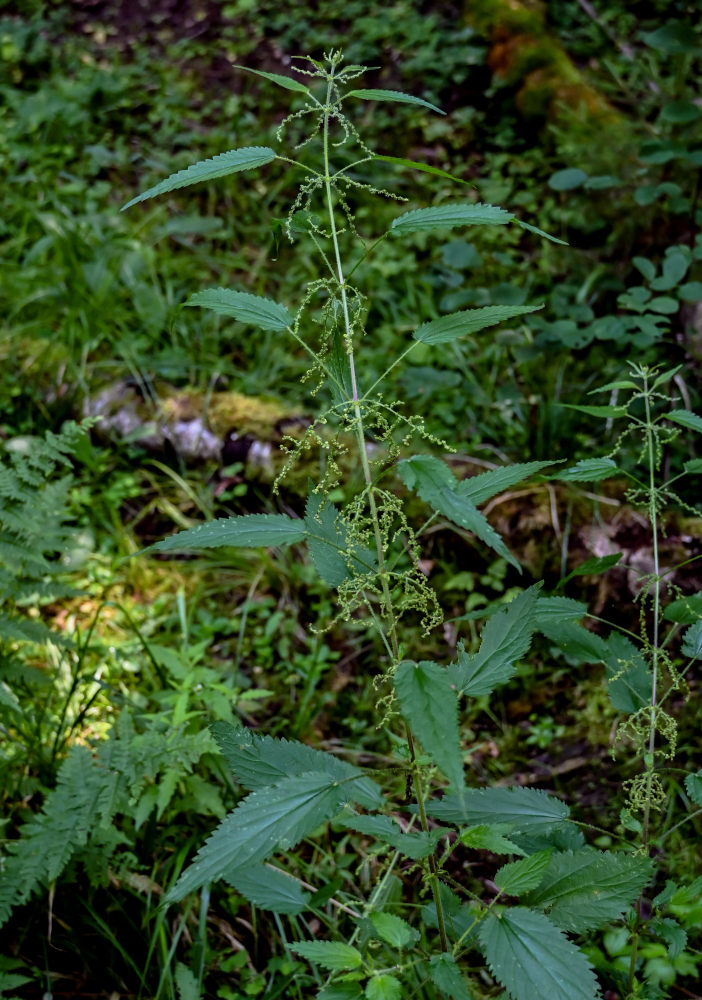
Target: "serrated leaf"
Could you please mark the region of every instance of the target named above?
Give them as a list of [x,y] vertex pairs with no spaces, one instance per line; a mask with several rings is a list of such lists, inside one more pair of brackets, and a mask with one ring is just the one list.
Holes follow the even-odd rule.
[[444,111],[435,105],[423,99],[397,91],[381,89],[354,89],[345,93],[344,98],[351,97],[356,97],[363,100],[374,101],[404,103],[425,107],[442,115],[446,115]]
[[562,239],[558,238],[547,232],[522,220],[516,218],[512,220],[521,228],[525,230],[548,240],[559,245],[568,246],[568,242]]
[[189,298],[185,304],[187,306],[200,306],[220,314],[229,316],[239,321],[267,330],[284,330],[293,324],[292,318],[284,307],[270,299],[263,297],[220,287],[202,290]]
[[685,948],[687,941],[687,934],[684,928],[675,920],[671,918],[656,918],[652,920],[650,925],[652,933],[658,935],[666,943],[668,950],[668,957],[673,960],[680,955]]
[[389,163],[394,165],[407,167],[438,176],[469,186],[473,186],[468,182],[442,169],[409,159],[385,155],[374,154],[374,160],[378,160]]
[[602,926],[611,921],[617,920],[633,900],[641,893],[653,874],[653,863],[649,858],[625,853],[601,852],[588,846],[574,852],[568,851],[552,855],[540,885],[528,898],[528,904],[548,911],[551,921],[565,930],[579,933]]
[[541,623],[538,628],[545,636],[556,644],[567,656],[576,658],[585,663],[605,662],[608,649],[606,641],[600,636],[577,623],[564,621],[559,624],[553,622]]
[[249,514],[235,517],[218,519],[172,535],[150,546],[146,551],[182,551],[204,548],[235,547],[268,547],[286,545],[301,541],[306,537],[306,529],[304,521],[280,514]]
[[507,466],[495,468],[483,473],[461,480],[456,491],[477,506],[485,502],[509,488],[530,478],[553,463],[546,461],[536,461],[525,463],[517,463]]
[[593,970],[585,957],[545,916],[522,907],[515,907],[498,915],[489,913],[481,923],[479,938],[482,951],[492,972],[514,1000],[595,1000],[601,996]]
[[431,978],[434,984],[444,995],[452,1000],[472,1000],[472,995],[469,990],[453,955],[448,952],[437,955],[433,955],[430,961],[429,969]]
[[537,626],[540,630],[543,626],[556,625],[563,622],[575,621],[583,618],[587,612],[587,606],[583,603],[570,598],[560,597],[551,597],[547,598],[539,597],[536,604],[535,611]]
[[449,343],[464,335],[476,332],[509,319],[539,310],[544,305],[526,306],[495,305],[453,313],[423,324],[414,331],[413,336],[415,340],[430,345],[437,345]]
[[403,833],[398,825],[388,816],[360,815],[344,818],[344,826],[363,834],[375,837],[379,841],[392,847],[413,860],[419,860],[428,856],[435,850],[437,842],[446,831],[441,828],[435,829],[427,833],[422,831]]
[[567,804],[541,790],[517,787],[509,788],[463,789],[461,795],[446,795],[440,800],[431,799],[426,802],[426,812],[443,821],[463,826],[488,825],[504,823],[512,825],[515,830],[533,831],[547,829],[568,819],[569,811]]
[[702,806],[702,768],[695,773],[687,775],[685,779],[685,787],[688,795],[693,802],[698,806]]
[[200,1000],[201,994],[197,978],[191,970],[181,962],[177,962],[175,969],[175,982],[178,993],[178,1000]]
[[620,417],[627,415],[627,407],[623,406],[588,406],[582,405],[560,404],[563,407],[604,419]]
[[394,976],[387,974],[379,974],[370,979],[366,987],[365,994],[366,1000],[401,1000],[402,994],[402,986],[399,980]]
[[504,832],[510,830],[510,824],[494,824],[492,825],[478,825],[459,832],[458,840],[470,848],[489,851],[496,854],[514,854],[523,856],[526,852],[519,846],[504,836]]
[[412,662],[404,661],[397,668],[393,680],[401,710],[424,749],[448,778],[452,786],[459,788],[463,783],[463,764],[459,738],[457,696],[455,691],[451,688],[447,671],[431,661]]
[[596,575],[606,571],[619,563],[622,559],[623,553],[619,552],[603,556],[591,558],[582,563],[574,569],[567,579],[577,576],[581,576]]
[[354,982],[340,982],[327,985],[316,995],[316,1000],[362,1000],[363,996],[363,992],[360,986]]
[[382,912],[375,912],[370,915],[371,921],[381,939],[395,948],[403,949],[419,940],[419,933],[404,920],[398,916]]
[[516,663],[528,650],[535,627],[535,609],[540,585],[536,584],[514,599],[511,603],[489,619],[483,630],[479,652],[473,655],[466,654],[460,643],[458,660],[448,667],[449,678],[457,693],[473,697],[490,694],[496,687],[507,682],[516,672]]
[[230,884],[247,900],[257,906],[276,913],[297,914],[308,908],[312,896],[303,890],[302,886],[295,878],[276,868],[261,864],[252,864],[242,868],[238,868],[226,876],[226,881]]
[[354,947],[342,942],[311,941],[292,944],[291,949],[309,961],[332,971],[352,970],[360,967],[363,963],[363,955]]
[[696,659],[702,656],[702,620],[696,622],[685,631],[682,647],[683,654],[691,658]]
[[652,674],[642,654],[630,640],[620,633],[613,631],[606,643],[605,663],[610,701],[616,710],[632,714],[650,703],[652,692]]
[[470,531],[516,568],[521,570],[519,564],[509,551],[500,537],[487,520],[464,494],[461,487],[446,464],[433,456],[416,456],[398,463],[398,471],[405,485],[416,491],[418,495],[436,511],[442,514],[454,523]]
[[384,803],[382,792],[370,778],[364,776],[362,771],[324,751],[316,750],[302,743],[255,733],[248,729],[220,721],[213,724],[210,728],[220,750],[230,766],[237,781],[247,789],[254,791],[275,785],[283,779],[318,772],[336,780],[347,782],[348,795],[362,806],[372,809],[382,807]]
[[305,94],[311,96],[308,88],[298,80],[284,75],[254,69],[233,63],[233,67],[256,75],[266,79],[288,90]]
[[685,462],[683,467],[685,472],[689,474],[698,474],[702,473],[702,459],[693,459]]
[[509,223],[513,218],[512,213],[495,206],[479,203],[451,203],[434,207],[409,211],[394,219],[390,227],[392,232],[401,234],[413,232],[431,231],[467,225],[500,225]]
[[252,169],[267,164],[277,157],[273,149],[266,147],[244,147],[220,154],[192,165],[171,175],[161,182],[135,197],[122,207],[122,212],[135,204],[167,192],[190,185],[219,178],[243,170]]
[[665,608],[664,617],[670,621],[682,624],[694,624],[697,620],[702,619],[702,591],[698,593],[684,596],[673,601]]
[[608,458],[582,460],[570,468],[554,474],[553,478],[561,481],[580,482],[595,482],[610,478],[619,471],[615,462]]
[[335,780],[326,774],[312,773],[284,779],[275,785],[249,794],[222,822],[199,850],[194,861],[183,873],[165,897],[167,902],[175,902],[209,882],[234,875],[236,870],[264,860],[277,849],[288,849],[340,812],[349,795],[348,785]]
[[697,431],[702,433],[702,418],[696,414],[685,409],[671,411],[665,415],[667,419],[671,420],[683,427]]
[[329,502],[325,503],[323,494],[311,492],[307,501],[305,521],[308,546],[312,560],[321,577],[332,586],[337,587],[350,578],[351,572],[360,576],[374,572],[377,567],[377,560],[370,550],[358,544],[349,545],[347,526],[335,506]]
[[518,896],[537,887],[540,883],[552,852],[549,850],[545,850],[502,866],[495,875],[494,879],[495,885],[507,895]]

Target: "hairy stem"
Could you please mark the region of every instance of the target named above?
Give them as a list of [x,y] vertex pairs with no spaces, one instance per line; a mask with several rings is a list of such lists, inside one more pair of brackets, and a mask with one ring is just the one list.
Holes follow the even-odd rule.
[[[334,206],[329,158],[329,120],[332,107],[333,68],[329,75],[323,125],[324,183],[337,278],[341,299],[346,349],[348,358],[355,426],[358,448],[365,484],[377,553],[384,611],[395,665],[400,661],[400,651],[381,529],[366,446],[363,418],[359,398],[346,286],[334,213]],[[409,725],[405,723],[412,778],[422,829],[428,833],[428,824],[424,803],[420,772],[417,764],[413,737]],[[436,858],[432,854],[429,859],[431,889],[436,910],[442,953],[449,949],[437,874]]]

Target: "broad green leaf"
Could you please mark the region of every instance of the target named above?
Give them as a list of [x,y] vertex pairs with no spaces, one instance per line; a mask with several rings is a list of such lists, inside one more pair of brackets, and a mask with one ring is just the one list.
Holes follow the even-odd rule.
[[312,941],[292,944],[291,949],[309,961],[332,971],[350,970],[358,968],[363,965],[363,955],[354,947],[342,942]]
[[652,876],[654,869],[653,862],[646,857],[618,852],[601,852],[588,846],[574,852],[569,851],[552,854],[539,887],[527,897],[528,904],[548,911],[550,920],[565,930],[579,933],[596,928],[618,919],[631,902],[640,894]]
[[122,207],[122,212],[135,204],[175,189],[218,178],[243,170],[252,169],[270,163],[276,156],[274,151],[267,147],[245,147],[226,152],[205,160],[201,161],[171,175],[161,182],[132,199]]
[[519,846],[504,836],[504,832],[510,830],[510,824],[495,824],[493,825],[479,825],[460,831],[458,840],[470,848],[489,851],[495,854],[509,854],[524,855],[525,851]]
[[346,817],[343,822],[345,827],[366,835],[373,836],[382,843],[390,846],[413,860],[419,860],[428,856],[435,850],[437,842],[446,831],[442,828],[435,829],[426,834],[422,831],[403,833],[398,825],[389,816],[365,815]]
[[187,306],[199,306],[265,330],[284,330],[292,325],[292,318],[284,307],[270,299],[263,297],[220,287],[203,290],[191,296],[185,304]]
[[459,738],[457,696],[455,691],[451,688],[447,671],[431,661],[412,662],[404,661],[398,667],[394,676],[394,685],[402,713],[425,750],[449,779],[452,786],[460,789],[463,784],[463,764]]
[[670,918],[656,918],[651,921],[650,928],[653,935],[657,935],[666,943],[668,951],[668,957],[673,960],[685,949],[687,942],[687,934],[685,930],[677,921]]
[[479,652],[472,655],[466,654],[461,643],[457,662],[450,665],[448,669],[450,681],[457,693],[473,697],[490,694],[496,687],[507,682],[516,672],[516,663],[528,650],[535,627],[535,610],[540,584],[536,584],[518,596],[512,602],[489,619],[483,630]]
[[519,483],[523,482],[553,463],[545,461],[536,461],[527,463],[517,463],[508,466],[496,468],[462,480],[458,487],[457,492],[477,506]]
[[374,154],[374,160],[379,160],[393,165],[402,166],[439,176],[466,185],[473,186],[468,182],[439,168],[426,164],[405,158]]
[[554,474],[552,478],[563,481],[578,482],[595,482],[610,478],[618,473],[618,468],[615,462],[610,458],[584,459],[570,468]]
[[472,995],[467,986],[454,957],[450,952],[433,955],[430,961],[429,969],[431,978],[434,984],[444,995],[452,1000],[472,1000]]
[[366,1000],[401,1000],[402,996],[402,985],[396,977],[388,974],[379,974],[370,979],[366,987],[365,994]]
[[316,569],[325,582],[336,588],[351,577],[350,569],[356,575],[360,576],[375,572],[377,565],[377,560],[371,551],[358,544],[349,545],[347,526],[335,506],[330,503],[325,503],[323,494],[311,492],[308,498],[305,519],[309,552]]
[[606,571],[619,563],[622,559],[623,553],[619,552],[599,557],[593,557],[587,560],[575,568],[568,578],[578,576],[596,575]]
[[533,306],[519,306],[497,305],[453,313],[423,324],[413,332],[414,339],[429,345],[437,345],[451,342],[466,334],[474,333],[503,321],[541,309],[543,305]]
[[525,230],[548,240],[554,243],[565,246],[570,245],[564,240],[556,237],[537,227],[525,222],[522,220],[516,218],[512,221],[521,228]]
[[702,431],[702,417],[685,409],[671,411],[665,415],[667,419],[671,420],[683,427],[691,429],[700,432]]
[[401,234],[412,232],[430,231],[468,225],[497,225],[506,224],[513,219],[512,213],[495,206],[479,203],[450,203],[434,207],[409,211],[394,219],[391,226],[391,231]]
[[296,79],[284,75],[258,70],[252,69],[248,67],[236,64],[233,64],[234,68],[246,71],[266,79],[288,90],[306,94],[310,97],[310,91],[305,85]]
[[373,912],[370,917],[372,923],[381,939],[392,946],[402,950],[419,939],[419,933],[404,920],[396,915],[382,912]]
[[604,419],[621,417],[627,415],[627,407],[623,406],[591,406],[564,404],[559,404],[563,407]]
[[595,975],[585,956],[542,914],[520,907],[515,907],[498,914],[489,913],[481,923],[479,934],[480,946],[492,973],[508,991],[513,1000],[596,1000],[601,996]]
[[636,712],[650,703],[652,692],[652,675],[640,650],[627,638],[619,632],[613,632],[606,643],[605,664],[610,701],[615,710],[630,713]]
[[698,474],[702,473],[702,459],[692,459],[685,462],[683,467],[685,472],[689,474]]
[[670,621],[682,624],[693,624],[700,619],[702,619],[702,591],[698,593],[684,596],[672,602],[665,608],[664,617]]
[[398,463],[398,471],[405,485],[417,492],[419,496],[435,510],[456,524],[470,531],[519,570],[521,568],[500,537],[487,520],[461,492],[461,487],[446,464],[433,456],[416,456]]
[[247,900],[257,906],[276,913],[297,914],[308,908],[311,897],[295,878],[276,868],[262,864],[253,864],[237,869],[225,876],[226,880]]
[[564,622],[575,621],[583,618],[587,613],[587,606],[583,603],[570,598],[560,597],[538,598],[535,611],[537,626],[540,630],[544,626],[554,625]]
[[551,189],[559,192],[572,190],[582,185],[587,179],[589,175],[584,170],[577,168],[567,168],[558,171],[552,174],[547,183]]
[[640,36],[646,45],[658,51],[668,54],[692,53],[699,54],[700,50],[697,44],[697,36],[694,31],[690,31],[688,25],[680,22],[670,21],[653,31],[641,32]]
[[685,788],[691,800],[698,806],[702,806],[702,768],[695,773],[687,775],[685,779]]
[[316,996],[316,1000],[363,1000],[363,992],[361,987],[355,982],[339,982],[325,986]]
[[[598,387],[587,394],[591,395],[607,391],[611,391],[617,389],[626,389],[636,391],[640,388],[636,383],[630,380],[616,380]],[[634,263],[638,260],[648,264],[649,262],[642,258],[634,258]]]
[[204,548],[235,547],[267,547],[285,545],[301,541],[306,537],[306,529],[304,521],[280,514],[249,514],[227,518],[218,519],[172,535],[152,545],[145,551],[182,551]]
[[696,659],[702,656],[702,620],[699,620],[686,630],[683,640],[682,651],[685,656]]
[[514,862],[503,865],[497,872],[494,878],[495,885],[507,895],[519,896],[528,891],[536,888],[540,883],[552,852],[548,850],[544,850]]
[[316,750],[298,741],[289,741],[255,733],[243,726],[238,727],[219,720],[210,727],[219,748],[238,782],[248,790],[255,791],[274,785],[286,778],[317,772],[347,783],[348,795],[362,806],[372,809],[382,807],[384,799],[380,790],[370,778],[364,776],[362,771],[324,751]]
[[603,662],[606,658],[608,649],[606,641],[600,636],[577,623],[565,621],[558,623],[551,621],[539,623],[539,630],[559,647],[566,655],[587,663]]
[[443,821],[464,826],[487,825],[509,823],[517,830],[529,831],[549,828],[568,819],[569,810],[566,804],[542,790],[517,787],[509,788],[463,789],[461,795],[446,795],[441,800],[429,799],[426,804],[426,812]]
[[381,89],[355,89],[345,93],[344,98],[350,97],[354,97],[369,101],[392,102],[410,104],[425,107],[438,113],[444,115],[444,111],[435,105],[423,99],[397,91]]
[[178,961],[175,968],[175,982],[178,993],[178,1000],[201,1000],[201,993],[198,981],[194,974],[187,966]]
[[685,124],[697,120],[702,113],[702,109],[694,103],[690,101],[675,101],[667,104],[661,109],[660,116],[661,120],[677,124]]
[[175,902],[206,884],[221,878],[234,876],[237,870],[264,860],[278,849],[288,849],[340,812],[349,795],[348,786],[323,773],[311,773],[284,779],[275,785],[249,794],[222,822],[199,850],[193,863],[186,869],[166,896],[166,902]]

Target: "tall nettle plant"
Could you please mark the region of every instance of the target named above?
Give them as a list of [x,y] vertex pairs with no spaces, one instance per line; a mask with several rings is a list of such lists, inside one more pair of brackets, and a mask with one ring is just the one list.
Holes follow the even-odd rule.
[[[582,933],[617,919],[651,878],[651,864],[645,856],[588,848],[565,803],[542,791],[519,787],[466,788],[459,721],[464,700],[487,696],[511,678],[540,620],[558,624],[559,600],[542,597],[536,584],[486,621],[479,648],[447,663],[413,659],[406,617],[425,633],[443,620],[438,599],[420,566],[420,540],[397,493],[398,480],[438,515],[518,567],[516,560],[479,508],[491,497],[542,470],[548,463],[530,462],[499,468],[460,482],[445,460],[427,452],[450,450],[396,399],[383,393],[386,376],[420,343],[440,351],[457,339],[533,311],[539,306],[485,306],[418,323],[409,343],[400,340],[386,371],[371,384],[364,374],[362,350],[368,312],[368,297],[355,282],[381,242],[423,232],[431,238],[458,227],[515,225],[551,238],[498,206],[463,199],[398,213],[389,230],[367,244],[359,236],[349,195],[398,197],[361,179],[364,166],[376,160],[457,180],[441,170],[404,159],[375,154],[360,137],[348,111],[364,101],[401,103],[441,112],[427,101],[399,92],[354,87],[365,67],[344,64],[336,51],[319,62],[309,58],[297,71],[301,79],[270,73],[257,74],[295,94],[301,106],[279,126],[279,141],[291,123],[310,123],[310,131],[295,148],[306,147],[304,161],[260,145],[235,149],[181,170],[132,200],[129,205],[193,184],[272,164],[294,165],[302,179],[284,223],[290,239],[305,238],[318,252],[319,274],[302,293],[298,310],[242,290],[216,287],[198,291],[187,303],[290,338],[310,358],[310,373],[328,404],[299,440],[289,440],[287,470],[312,448],[324,453],[323,473],[310,488],[303,516],[251,514],[213,521],[161,541],[154,549],[174,553],[196,548],[301,546],[338,598],[339,618],[368,615],[386,651],[377,676],[379,717],[367,719],[369,727],[382,722],[394,732],[396,763],[388,772],[364,770],[310,746],[223,724],[212,727],[217,743],[246,795],[209,838],[166,897],[171,904],[221,879],[256,906],[289,916],[311,911],[328,927],[327,907],[342,901],[345,918],[330,939],[300,940],[300,922],[291,919],[292,951],[309,963],[287,995],[332,1000],[395,1000],[408,996],[468,1000],[499,983],[513,1000],[590,1000],[601,995],[593,969],[567,933]],[[326,823],[377,843],[387,861],[367,899],[309,891],[281,868],[279,858]],[[404,858],[427,890],[422,908],[389,902],[386,882]],[[502,856],[489,893],[478,894],[454,874],[477,851]],[[352,441],[362,479],[340,509],[328,497],[341,485]],[[315,304],[321,307],[323,324],[308,322]],[[410,455],[409,444],[424,441],[424,452]]]

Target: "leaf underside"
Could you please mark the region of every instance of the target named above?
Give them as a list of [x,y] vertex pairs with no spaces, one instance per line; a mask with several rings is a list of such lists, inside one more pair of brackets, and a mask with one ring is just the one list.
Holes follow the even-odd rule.
[[149,551],[184,551],[192,549],[227,547],[267,547],[285,545],[301,541],[306,537],[306,530],[304,521],[284,515],[272,514],[251,514],[234,517],[218,519],[175,534],[156,543],[150,547]]
[[284,330],[292,325],[292,318],[284,307],[270,299],[252,294],[220,287],[202,290],[189,298],[185,304],[187,306],[198,306],[209,309],[219,314],[229,316],[243,323],[249,324],[265,330]]
[[467,225],[500,225],[508,223],[513,219],[512,213],[496,206],[480,203],[451,203],[435,207],[413,210],[396,217],[391,224],[391,231],[398,234],[445,229]]
[[423,747],[431,756],[456,789],[463,786],[463,765],[459,739],[457,695],[451,687],[447,671],[431,661],[403,661],[394,674],[394,685],[402,711]]

